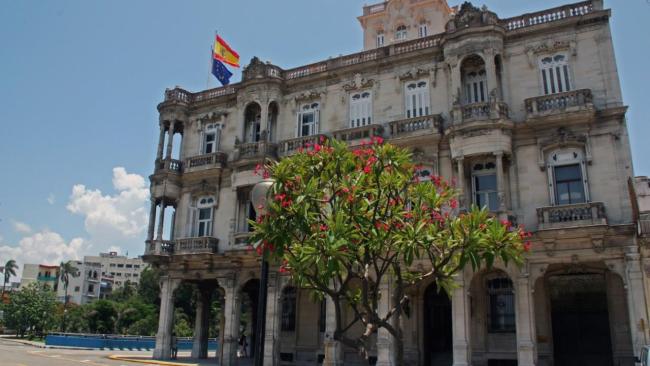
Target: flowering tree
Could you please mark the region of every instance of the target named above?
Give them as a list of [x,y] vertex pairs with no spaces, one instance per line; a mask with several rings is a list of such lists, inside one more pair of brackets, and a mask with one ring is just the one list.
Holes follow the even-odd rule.
[[[334,304],[336,324],[333,338],[368,356],[370,336],[380,328],[385,328],[394,338],[396,364],[403,365],[403,337],[397,321],[410,301],[405,289],[431,279],[448,293],[454,286],[453,276],[469,264],[476,270],[483,266],[489,267],[496,261],[521,263],[523,251],[528,250],[529,243],[524,243],[527,233],[495,218],[486,211],[475,207],[467,212],[459,213],[456,189],[441,178],[435,176],[426,181],[418,181],[418,167],[411,163],[409,151],[375,139],[352,151],[344,142],[324,140],[278,162],[260,168],[265,176],[273,179],[266,214],[258,216],[252,240],[258,243],[256,249],[281,266],[280,271],[289,273],[296,286],[310,290],[319,298],[328,296]],[[381,285],[390,276],[393,288],[388,311],[381,312],[379,306],[382,296]],[[348,330],[356,322],[362,323],[364,331],[360,336],[352,336]],[[355,316],[352,324],[344,323],[343,306],[348,306]]]

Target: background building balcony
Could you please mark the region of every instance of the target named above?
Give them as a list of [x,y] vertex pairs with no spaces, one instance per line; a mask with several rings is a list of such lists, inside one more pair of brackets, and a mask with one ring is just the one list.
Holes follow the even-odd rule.
[[174,255],[195,254],[213,254],[218,252],[218,245],[219,239],[212,237],[196,237],[192,238],[175,239],[174,243],[173,252]]
[[592,97],[592,93],[590,89],[582,89],[572,91],[529,98],[525,100],[525,104],[528,117],[537,117],[546,115],[588,110],[593,109]]
[[216,168],[223,168],[226,164],[228,157],[227,153],[221,152],[215,152],[213,153],[200,155],[188,158],[183,164],[184,170],[185,173],[198,171]]
[[539,225],[538,230],[553,229],[581,226],[604,225],[608,225],[603,202],[590,202],[587,203],[553,206],[537,208],[538,221]]

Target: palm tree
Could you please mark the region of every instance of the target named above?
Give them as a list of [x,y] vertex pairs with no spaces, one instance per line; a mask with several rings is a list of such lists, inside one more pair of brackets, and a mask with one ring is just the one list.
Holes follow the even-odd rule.
[[9,281],[11,276],[16,276],[16,270],[18,269],[18,265],[17,265],[15,260],[11,259],[6,262],[4,268],[0,269],[0,271],[4,271],[4,275],[2,293],[2,298],[4,298],[5,289],[6,285]]
[[61,262],[59,270],[59,277],[64,287],[64,305],[61,329],[62,332],[65,332],[65,319],[67,310],[68,300],[68,288],[70,276],[74,277],[78,277],[80,274],[78,269],[73,264],[71,260],[66,262]]

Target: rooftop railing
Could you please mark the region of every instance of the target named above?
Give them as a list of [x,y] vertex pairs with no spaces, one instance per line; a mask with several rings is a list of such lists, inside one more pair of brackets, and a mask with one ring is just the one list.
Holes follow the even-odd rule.
[[509,31],[515,30],[532,26],[556,21],[572,17],[582,16],[593,12],[594,8],[591,0],[578,3],[566,5],[533,13],[500,20],[501,25]]

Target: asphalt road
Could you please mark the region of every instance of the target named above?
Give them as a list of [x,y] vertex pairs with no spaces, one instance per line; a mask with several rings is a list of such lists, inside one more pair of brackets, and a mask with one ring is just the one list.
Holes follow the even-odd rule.
[[106,357],[109,355],[118,353],[136,356],[150,356],[152,352],[130,352],[87,350],[77,350],[55,349],[38,348],[9,341],[0,338],[0,366],[72,366],[77,365],[100,366],[133,366],[142,364],[121,361],[111,360]]

